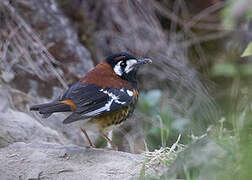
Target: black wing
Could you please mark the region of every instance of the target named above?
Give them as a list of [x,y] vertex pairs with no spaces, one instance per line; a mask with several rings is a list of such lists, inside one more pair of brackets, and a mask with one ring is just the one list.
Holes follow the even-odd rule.
[[92,117],[103,114],[109,112],[113,112],[118,110],[132,103],[134,97],[133,96],[133,90],[120,89],[108,88],[104,88],[92,84],[88,84],[80,82],[71,87],[62,97],[62,101],[64,99],[70,99],[76,106],[75,111],[68,118],[63,121],[63,123],[68,123],[82,119]]

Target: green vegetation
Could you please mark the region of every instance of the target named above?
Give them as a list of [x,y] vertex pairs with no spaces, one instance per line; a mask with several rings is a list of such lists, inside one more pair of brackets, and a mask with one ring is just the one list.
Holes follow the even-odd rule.
[[[182,133],[182,136],[187,136],[187,140],[191,138],[191,143],[185,146],[182,140],[178,139],[170,148],[163,146],[164,138],[167,142],[174,134],[164,133],[173,129],[169,124],[169,120],[165,121],[166,125],[170,128],[163,130],[164,126],[158,127],[153,126],[145,135],[150,139],[149,143],[158,144],[163,147],[153,152],[145,152],[147,160],[143,168],[145,169],[149,167],[154,168],[157,173],[150,176],[144,176],[144,170],[141,173],[141,180],[144,177],[148,179],[160,179],[158,178],[168,179],[181,178],[189,180],[204,179],[214,179],[223,180],[237,179],[246,180],[252,178],[252,174],[251,170],[252,164],[252,103],[248,103],[242,112],[230,112],[230,119],[223,117],[220,120],[215,126],[210,127],[206,133],[200,137],[190,136]],[[157,124],[159,123],[160,119],[154,118]],[[232,122],[232,127],[227,127],[230,122]],[[160,139],[158,142],[155,140]],[[236,105],[240,106],[241,104]]]
[[242,57],[251,56],[252,54],[252,42],[250,42],[245,50],[242,55]]
[[[210,69],[209,78],[216,83],[217,88],[213,96],[218,105],[218,109],[222,113],[213,121],[218,123],[210,122],[206,130],[198,129],[200,134],[191,127],[195,126],[197,122],[192,115],[189,119],[176,116],[166,97],[165,92],[160,90],[153,90],[142,94],[139,103],[138,109],[150,119],[145,128],[145,133],[148,150],[145,154],[147,159],[140,174],[140,179],[177,179],[196,180],[200,179],[219,180],[247,180],[252,179],[252,99],[251,88],[252,68],[251,64],[252,50],[252,42],[248,43],[245,48],[234,39],[230,39],[225,42],[225,45],[229,44],[227,51],[217,50],[214,55],[210,54],[212,62],[210,66],[206,67]],[[232,13],[237,8],[245,1],[231,1],[225,5],[221,12],[222,22],[225,28],[235,29],[239,25],[241,17],[245,20],[251,20],[251,7],[245,8],[244,12],[239,16],[240,19],[235,19]],[[150,175],[145,173],[147,168],[155,169],[155,173]],[[204,47],[208,51],[212,50],[208,47]]]

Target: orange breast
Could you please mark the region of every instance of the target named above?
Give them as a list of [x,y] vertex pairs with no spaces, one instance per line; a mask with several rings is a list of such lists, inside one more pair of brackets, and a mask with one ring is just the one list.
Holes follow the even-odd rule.
[[87,75],[80,80],[85,83],[93,84],[104,87],[108,87],[120,89],[123,88],[132,89],[133,87],[131,83],[123,79],[116,75],[111,66],[105,61],[104,61],[99,64],[92,70],[86,74]]

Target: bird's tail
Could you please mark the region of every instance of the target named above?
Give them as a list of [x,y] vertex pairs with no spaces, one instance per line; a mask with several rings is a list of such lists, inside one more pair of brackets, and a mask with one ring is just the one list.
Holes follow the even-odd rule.
[[30,109],[32,111],[39,111],[40,114],[43,114],[43,118],[45,118],[49,117],[52,113],[57,112],[66,112],[71,111],[71,106],[68,104],[63,103],[59,101],[54,102],[48,103],[36,105],[31,106]]

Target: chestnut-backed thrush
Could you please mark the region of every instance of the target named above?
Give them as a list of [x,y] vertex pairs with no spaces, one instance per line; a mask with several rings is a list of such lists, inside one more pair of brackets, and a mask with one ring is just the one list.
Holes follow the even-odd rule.
[[[73,112],[62,122],[65,124],[81,120],[85,120],[85,128],[100,134],[112,145],[113,145],[112,141],[107,137],[106,133],[110,131],[114,127],[120,124],[130,116],[133,112],[138,99],[138,88],[136,76],[137,71],[142,64],[151,63],[152,61],[147,58],[139,58],[127,53],[119,53],[108,57],[85,75],[80,81],[70,87],[63,95],[59,97],[53,102],[31,106],[29,110],[39,111],[40,114],[43,114],[43,117],[49,117],[52,113],[59,112]],[[94,146],[87,134],[85,130],[81,128],[82,131],[88,140],[91,146]]]

